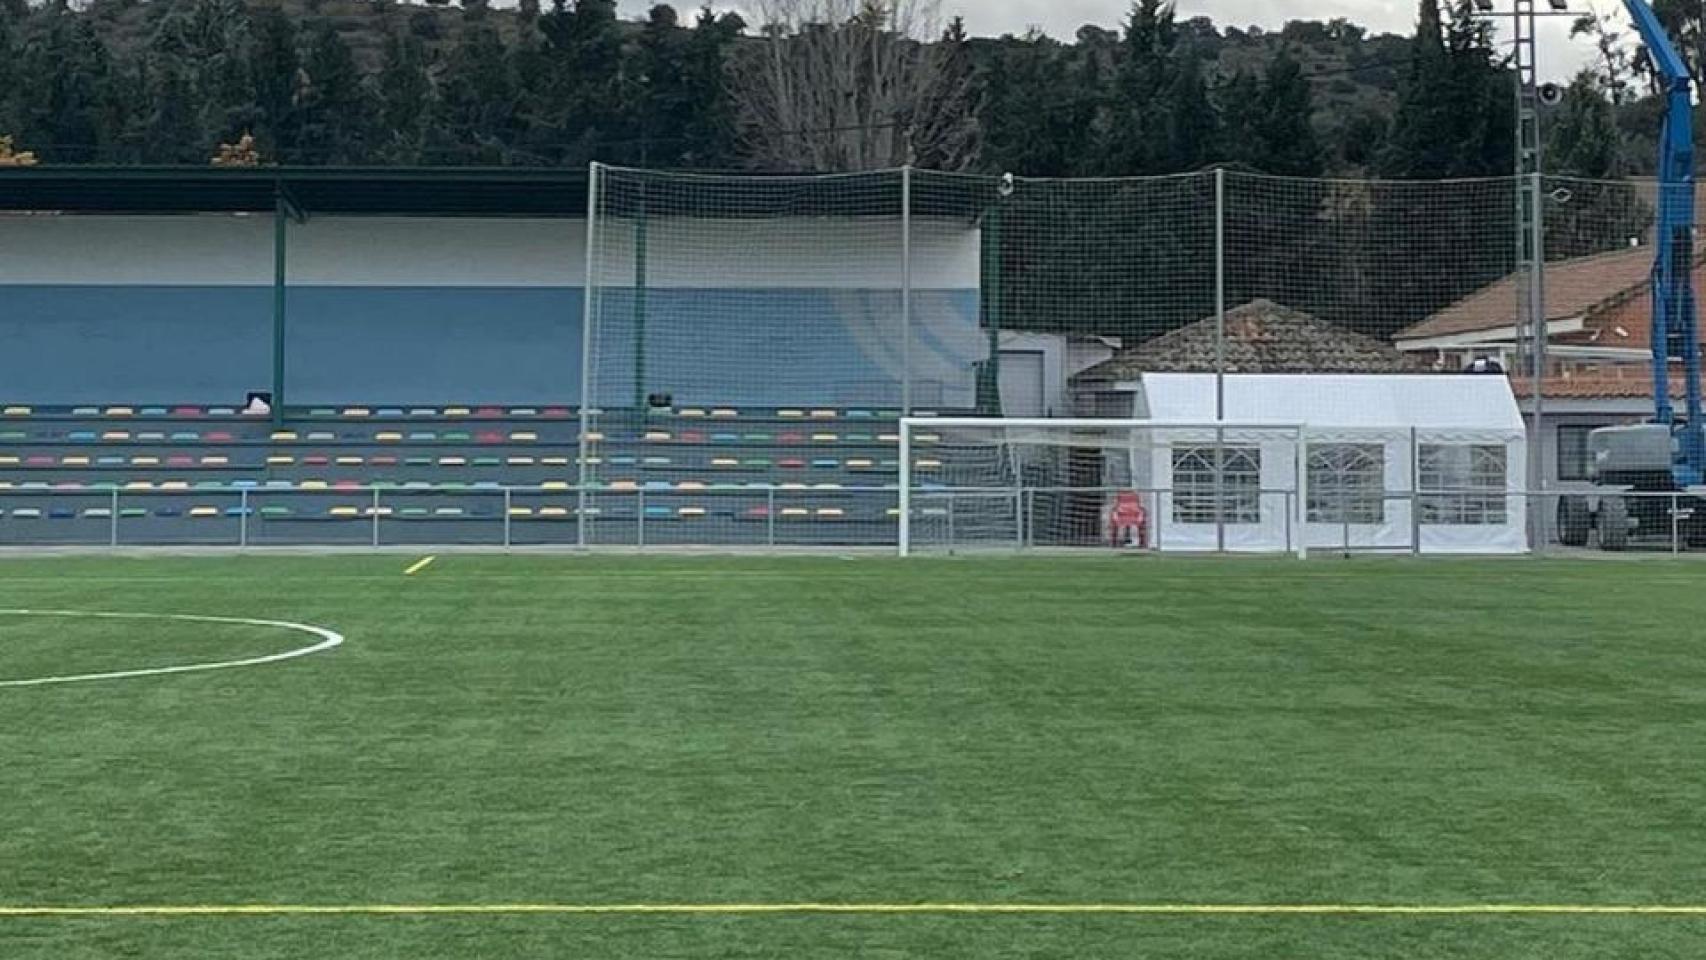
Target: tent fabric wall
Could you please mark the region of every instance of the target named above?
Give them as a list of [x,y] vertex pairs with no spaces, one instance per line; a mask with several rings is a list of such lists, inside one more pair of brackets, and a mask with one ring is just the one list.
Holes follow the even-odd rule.
[[[1261,506],[1258,523],[1227,523],[1224,535],[1225,549],[1244,551],[1291,550],[1300,525],[1309,547],[1456,553],[1516,553],[1526,551],[1526,433],[1506,378],[1486,376],[1401,375],[1230,375],[1225,378],[1226,420],[1247,424],[1307,424],[1304,442],[1311,447],[1327,444],[1380,444],[1385,498],[1379,523],[1299,522],[1296,504],[1298,443],[1293,435],[1276,431],[1226,429],[1226,446],[1256,446],[1260,451]],[[1502,523],[1437,523],[1414,516],[1418,450],[1434,444],[1449,446],[1499,445],[1505,454],[1505,496]],[[1159,420],[1214,421],[1215,377],[1207,374],[1146,374],[1136,386],[1140,415]],[[1162,493],[1156,523],[1156,541],[1163,550],[1214,550],[1222,543],[1215,524],[1184,522],[1177,518],[1169,495]],[[1150,481],[1161,490],[1172,489],[1173,448],[1181,443],[1214,444],[1214,430],[1192,436],[1173,435],[1170,444],[1151,450]]]

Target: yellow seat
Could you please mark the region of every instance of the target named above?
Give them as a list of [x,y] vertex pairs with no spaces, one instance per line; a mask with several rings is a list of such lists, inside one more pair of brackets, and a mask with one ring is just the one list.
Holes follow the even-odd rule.
[[105,414],[112,417],[118,417],[131,416],[134,412],[132,408],[127,406],[114,406],[106,409]]
[[154,489],[154,484],[148,481],[136,480],[125,483],[123,488],[127,490],[150,490]]
[[271,466],[287,466],[294,463],[294,457],[286,455],[273,455],[266,458],[266,463]]
[[554,491],[567,490],[570,485],[565,481],[547,481],[541,484],[541,489]]
[[28,406],[14,405],[4,407],[3,412],[4,416],[30,416],[32,412],[32,408]]
[[329,514],[335,517],[356,517],[360,515],[360,509],[354,506],[335,506],[330,509]]
[[376,442],[400,442],[403,438],[403,434],[395,431],[381,431],[375,435]]
[[469,415],[470,411],[468,407],[446,407],[443,412],[446,417],[464,417]]
[[834,419],[837,415],[836,411],[831,409],[813,409],[810,414],[811,417],[817,419]]
[[308,490],[324,490],[329,488],[328,483],[323,480],[313,479],[301,480],[297,485],[299,489]]
[[688,418],[699,418],[705,416],[705,410],[698,408],[684,408],[678,411],[678,416]]
[[88,466],[90,462],[89,457],[80,455],[73,455],[71,456],[65,456],[62,461],[62,465],[67,466]]
[[270,438],[274,441],[294,441],[298,439],[298,435],[295,431],[285,430],[279,430],[272,433]]
[[596,431],[588,431],[583,437],[589,442],[598,442],[604,440],[605,436],[602,432]]
[[181,491],[190,489],[190,485],[187,481],[179,480],[170,480],[159,483],[159,489],[163,491]]
[[209,518],[218,517],[220,514],[219,508],[212,506],[196,506],[189,509],[188,516],[195,518]]
[[511,517],[528,517],[533,515],[533,508],[522,506],[515,506],[510,508],[508,512]]
[[805,411],[796,409],[782,409],[777,411],[777,416],[781,418],[803,418],[805,415]]
[[539,438],[535,432],[527,431],[515,431],[510,434],[509,439],[514,442],[534,442]]
[[569,509],[559,506],[547,506],[541,507],[538,511],[538,515],[542,517],[565,517],[569,515]]

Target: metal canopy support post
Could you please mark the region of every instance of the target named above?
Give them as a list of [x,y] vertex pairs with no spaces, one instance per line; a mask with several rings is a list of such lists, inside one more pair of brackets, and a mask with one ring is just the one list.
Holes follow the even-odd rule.
[[275,425],[281,425],[284,419],[286,360],[287,243],[288,220],[290,215],[289,202],[280,184],[275,193],[274,226],[274,258],[272,364],[272,420]]
[[648,407],[646,360],[648,277],[648,213],[645,181],[642,174],[637,205],[637,215],[634,228],[634,296],[633,311],[634,389],[634,408],[637,414]]
[[901,169],[901,215],[900,310],[902,330],[902,374],[901,407],[903,416],[911,415],[913,408],[912,378],[913,374],[912,357],[912,247],[911,224],[912,190],[912,167],[908,165]]
[[583,295],[581,376],[578,442],[577,522],[577,545],[584,548],[588,543],[588,486],[591,479],[589,434],[593,427],[594,371],[593,356],[598,272],[596,247],[599,191],[602,166],[594,161],[589,167],[587,210],[585,268]]

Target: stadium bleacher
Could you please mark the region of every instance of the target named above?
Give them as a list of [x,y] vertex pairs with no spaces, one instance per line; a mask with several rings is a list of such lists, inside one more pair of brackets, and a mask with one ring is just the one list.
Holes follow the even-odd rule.
[[[689,407],[599,412],[586,438],[587,483],[581,487],[581,416],[571,406],[324,406],[287,408],[278,421],[229,406],[155,405],[56,406],[0,404],[0,544],[561,543],[620,544],[889,544],[894,538],[899,413],[886,409]],[[915,458],[921,471],[936,465],[926,450]]]

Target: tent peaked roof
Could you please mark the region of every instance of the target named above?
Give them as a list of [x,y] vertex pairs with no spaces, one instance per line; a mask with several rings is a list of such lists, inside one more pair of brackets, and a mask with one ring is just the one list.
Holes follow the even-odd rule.
[[[1414,362],[1389,344],[1266,299],[1255,299],[1225,313],[1225,371],[1240,373],[1370,373],[1415,372]],[[1148,372],[1214,372],[1216,364],[1216,321],[1212,316],[1144,342],[1080,374],[1087,379],[1128,380]]]

